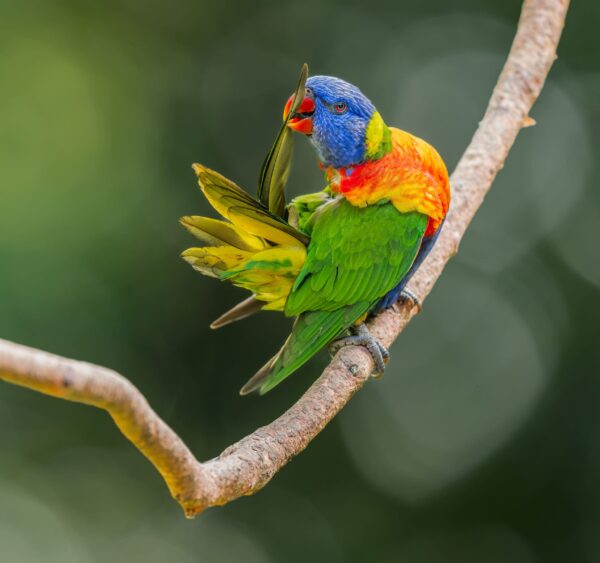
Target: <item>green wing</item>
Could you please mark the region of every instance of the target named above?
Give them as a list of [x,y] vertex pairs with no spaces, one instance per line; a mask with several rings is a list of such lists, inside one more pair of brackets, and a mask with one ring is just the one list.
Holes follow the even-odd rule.
[[293,144],[293,134],[288,125],[288,121],[298,108],[304,97],[305,86],[309,68],[304,64],[301,71],[300,78],[294,93],[295,97],[289,112],[284,121],[273,145],[266,157],[260,172],[257,196],[262,205],[277,216],[284,217],[286,208],[285,195],[284,190],[290,173]]
[[409,270],[419,249],[428,220],[426,216],[416,212],[403,214],[398,212],[390,203],[362,208],[358,208],[343,200],[337,200],[336,205],[323,210],[315,223],[305,264],[296,280],[286,304],[285,311],[286,316],[295,316],[308,311],[334,311],[342,307],[362,302],[373,304],[395,286]]
[[260,388],[261,395],[271,389],[292,373],[323,347],[347,329],[371,309],[379,299],[399,283],[409,270],[419,249],[428,221],[426,216],[417,212],[401,214],[390,204],[357,208],[342,199],[322,209],[314,225],[306,262],[295,283],[286,304],[285,313],[289,316],[299,315],[291,334],[282,348],[241,390],[244,394]]

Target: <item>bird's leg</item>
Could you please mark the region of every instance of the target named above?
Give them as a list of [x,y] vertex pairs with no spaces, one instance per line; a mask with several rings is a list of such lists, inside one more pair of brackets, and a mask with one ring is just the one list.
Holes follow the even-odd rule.
[[385,364],[390,358],[389,352],[369,331],[364,322],[349,329],[354,333],[349,336],[340,338],[332,342],[329,346],[329,350],[332,355],[336,353],[342,348],[348,346],[362,346],[366,348],[371,355],[374,361],[376,369],[374,373],[374,377],[380,377],[385,372]]
[[419,312],[422,310],[422,306],[421,302],[417,296],[407,289],[403,288],[399,295],[398,300],[404,302],[410,301],[418,308]]
[[369,314],[375,315],[391,307],[398,302],[404,303],[411,302],[421,311],[421,303],[418,297],[406,288],[403,282],[386,294]]

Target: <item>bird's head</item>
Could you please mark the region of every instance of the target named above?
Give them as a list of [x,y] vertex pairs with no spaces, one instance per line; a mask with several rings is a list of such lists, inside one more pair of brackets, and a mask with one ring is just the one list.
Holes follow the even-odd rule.
[[[320,160],[324,165],[338,168],[347,167],[380,157],[391,149],[390,134],[381,117],[370,100],[355,86],[338,78],[326,76],[313,76],[307,80],[304,98],[298,109],[288,122],[289,127],[310,137]],[[284,119],[288,115],[293,99],[293,95],[286,104],[284,111]]]

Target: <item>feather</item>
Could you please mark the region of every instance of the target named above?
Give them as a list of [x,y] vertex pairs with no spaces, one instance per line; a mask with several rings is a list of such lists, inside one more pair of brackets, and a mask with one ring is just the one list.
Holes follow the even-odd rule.
[[212,322],[210,326],[211,329],[217,329],[234,322],[241,320],[250,316],[261,310],[265,304],[265,303],[256,299],[254,295],[239,303]]
[[237,249],[230,246],[220,246],[216,247],[210,247],[190,248],[184,251],[180,256],[196,270],[208,276],[221,278],[229,270],[236,267],[252,255],[248,252]]
[[274,215],[285,218],[286,203],[285,198],[285,187],[290,173],[293,144],[293,134],[288,125],[288,121],[298,109],[303,99],[308,71],[308,66],[304,63],[294,95],[294,100],[272,147],[266,157],[260,172],[257,196],[260,203]]
[[359,317],[369,309],[369,303],[363,302],[350,307],[346,307],[333,311],[315,311],[306,313],[298,317],[295,323],[291,334],[277,354],[262,367],[240,390],[240,395],[245,395],[257,390],[262,394],[268,392],[301,366],[327,344],[338,336]]
[[218,246],[229,245],[242,250],[251,251],[258,251],[267,248],[265,244],[260,238],[247,233],[241,229],[230,223],[210,218],[198,216],[185,216],[180,219],[180,223],[192,234],[203,242],[210,246]]
[[270,213],[265,209],[253,198],[233,182],[216,172],[196,163],[193,168],[197,175],[201,189],[210,203],[222,216],[249,233],[280,244],[297,244],[307,245],[309,240],[307,236],[291,226],[282,219]]

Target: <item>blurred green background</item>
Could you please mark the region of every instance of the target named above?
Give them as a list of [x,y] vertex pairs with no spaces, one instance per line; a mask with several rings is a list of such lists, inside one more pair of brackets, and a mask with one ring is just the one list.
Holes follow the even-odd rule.
[[[8,562],[334,562],[478,563],[595,562],[600,560],[600,362],[598,327],[600,305],[599,196],[595,171],[599,144],[600,50],[597,31],[600,3],[589,0],[574,3],[552,75],[532,114],[538,125],[523,131],[483,207],[423,311],[393,347],[392,361],[383,380],[369,384],[311,446],[257,495],[186,521],[153,468],[118,432],[105,413],[3,384],[0,392],[0,560]],[[476,127],[512,40],[521,2],[514,0],[428,0],[207,2],[202,0],[1,1],[0,14],[0,337],[109,366],[127,375],[203,460],[215,456],[227,445],[281,413],[308,387],[328,360],[326,353],[266,397],[239,398],[238,387],[277,349],[290,322],[268,313],[214,333],[207,323],[241,297],[240,291],[197,275],[177,255],[195,241],[176,223],[180,215],[210,213],[189,166],[194,161],[204,162],[254,192],[261,162],[279,126],[281,111],[305,60],[313,73],[338,75],[358,84],[375,103],[387,122],[426,138],[438,148],[452,170]],[[323,184],[307,141],[298,138],[291,193],[314,191]]]

